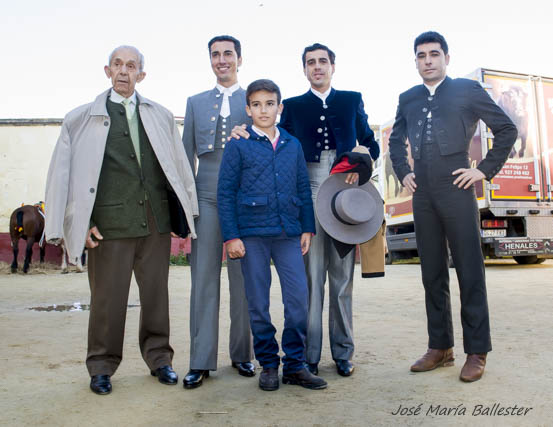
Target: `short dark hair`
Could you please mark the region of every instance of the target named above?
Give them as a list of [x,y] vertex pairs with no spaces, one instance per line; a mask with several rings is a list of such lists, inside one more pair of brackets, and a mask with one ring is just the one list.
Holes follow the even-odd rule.
[[445,55],[449,54],[448,53],[448,45],[445,39],[442,35],[437,32],[433,31],[428,31],[421,34],[415,39],[414,44],[414,51],[416,55],[418,45],[429,43],[439,43]]
[[313,51],[318,50],[325,50],[328,54],[330,61],[331,64],[334,64],[336,55],[335,54],[331,49],[324,45],[319,43],[314,43],[314,44],[306,47],[302,55],[302,60],[303,66],[305,69],[306,63],[306,54]]
[[208,49],[211,53],[211,47],[215,42],[226,41],[232,42],[234,45],[235,50],[238,58],[241,58],[241,45],[239,40],[229,35],[219,35],[221,36],[216,36],[211,39],[208,43]]
[[250,97],[256,92],[262,91],[266,91],[270,93],[276,93],[277,97],[277,103],[280,104],[281,102],[281,93],[279,88],[272,80],[266,79],[260,79],[254,81],[248,85],[246,92],[246,97],[247,105],[250,106]]

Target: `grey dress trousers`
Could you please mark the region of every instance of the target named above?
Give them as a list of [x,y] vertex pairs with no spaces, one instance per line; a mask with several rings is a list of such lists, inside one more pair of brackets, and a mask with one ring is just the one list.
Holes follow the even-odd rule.
[[[236,124],[251,123],[245,112],[245,91],[239,88],[229,99],[231,115],[224,119],[219,115],[223,98],[216,88],[188,98],[183,135],[183,142],[194,171],[194,158],[199,159],[196,175],[196,185],[200,215],[195,220],[197,239],[192,241],[191,264],[190,335],[190,369],[201,370],[217,370],[217,362],[219,327],[220,283],[223,249],[223,243],[217,211],[217,179],[226,139]],[[247,302],[241,270],[240,260],[232,260],[227,257],[227,261],[230,297],[230,328],[229,347],[230,357],[233,362],[246,362],[252,360],[253,354]]]
[[[309,305],[306,360],[311,364],[319,363],[322,349],[322,337],[323,333],[322,318],[326,280],[328,272],[329,294],[329,336],[332,359],[351,360],[354,351],[352,313],[352,298],[355,251],[351,251],[344,259],[340,257],[331,239],[316,220],[316,233],[311,242],[310,250],[304,258],[309,288]],[[320,163],[308,162],[307,164],[314,204],[320,184],[329,176],[330,170],[336,156],[336,150],[321,151]]]

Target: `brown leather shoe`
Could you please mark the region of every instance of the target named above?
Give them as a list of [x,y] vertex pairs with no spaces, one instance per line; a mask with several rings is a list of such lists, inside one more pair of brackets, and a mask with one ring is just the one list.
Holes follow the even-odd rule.
[[443,367],[454,366],[454,356],[452,348],[446,349],[433,349],[429,348],[425,354],[411,366],[410,370],[413,372],[424,372],[443,366]]
[[468,354],[466,361],[461,371],[460,379],[465,382],[473,382],[479,380],[482,376],[484,372],[486,361],[487,354]]

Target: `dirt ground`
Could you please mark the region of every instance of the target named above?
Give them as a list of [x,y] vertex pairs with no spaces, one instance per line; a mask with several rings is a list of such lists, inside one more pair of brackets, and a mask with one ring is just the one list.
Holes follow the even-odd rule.
[[[419,374],[409,373],[409,365],[426,350],[425,312],[419,265],[387,265],[385,278],[361,279],[360,271],[356,269],[354,289],[355,374],[347,379],[338,376],[331,358],[326,335],[319,374],[330,383],[325,391],[311,391],[295,386],[284,385],[276,392],[262,392],[257,385],[257,378],[241,378],[230,365],[228,353],[228,332],[229,322],[227,280],[222,285],[219,354],[219,369],[196,390],[184,390],[180,381],[178,386],[163,386],[150,375],[140,356],[137,343],[139,307],[128,308],[124,359],[113,380],[113,393],[108,396],[98,396],[90,392],[88,375],[84,364],[88,311],[33,311],[28,308],[89,303],[88,275],[73,273],[62,275],[56,271],[42,270],[29,275],[6,273],[7,268],[0,269],[0,370],[0,425],[124,426],[191,425],[274,426],[437,425],[542,426],[553,425],[551,400],[553,396],[553,278],[553,259],[541,265],[521,266],[506,260],[489,262],[486,269],[494,351],[489,354],[486,372],[482,380],[471,384],[461,383],[458,378],[464,359],[459,313],[459,293],[455,274],[451,280],[452,305],[456,338],[456,366]],[[190,273],[189,267],[170,267],[170,300],[172,339],[175,354],[173,366],[182,379],[188,368],[189,339],[188,324]],[[272,316],[278,330],[282,332],[283,319],[278,280],[275,273],[272,291]],[[132,284],[129,304],[138,305],[137,286]]]

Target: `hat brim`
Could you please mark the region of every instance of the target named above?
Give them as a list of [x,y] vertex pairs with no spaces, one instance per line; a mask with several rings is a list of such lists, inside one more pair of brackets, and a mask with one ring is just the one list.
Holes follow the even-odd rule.
[[[333,174],[326,178],[320,186],[317,195],[315,205],[315,211],[318,221],[325,232],[338,241],[347,244],[358,244],[363,243],[373,238],[381,227],[384,219],[384,209],[382,199],[378,191],[370,181],[360,186],[345,183],[345,174]],[[354,225],[348,225],[341,222],[333,214],[331,205],[332,199],[337,192],[352,187],[358,188],[367,192],[373,199],[376,205],[373,216],[366,222]]]

